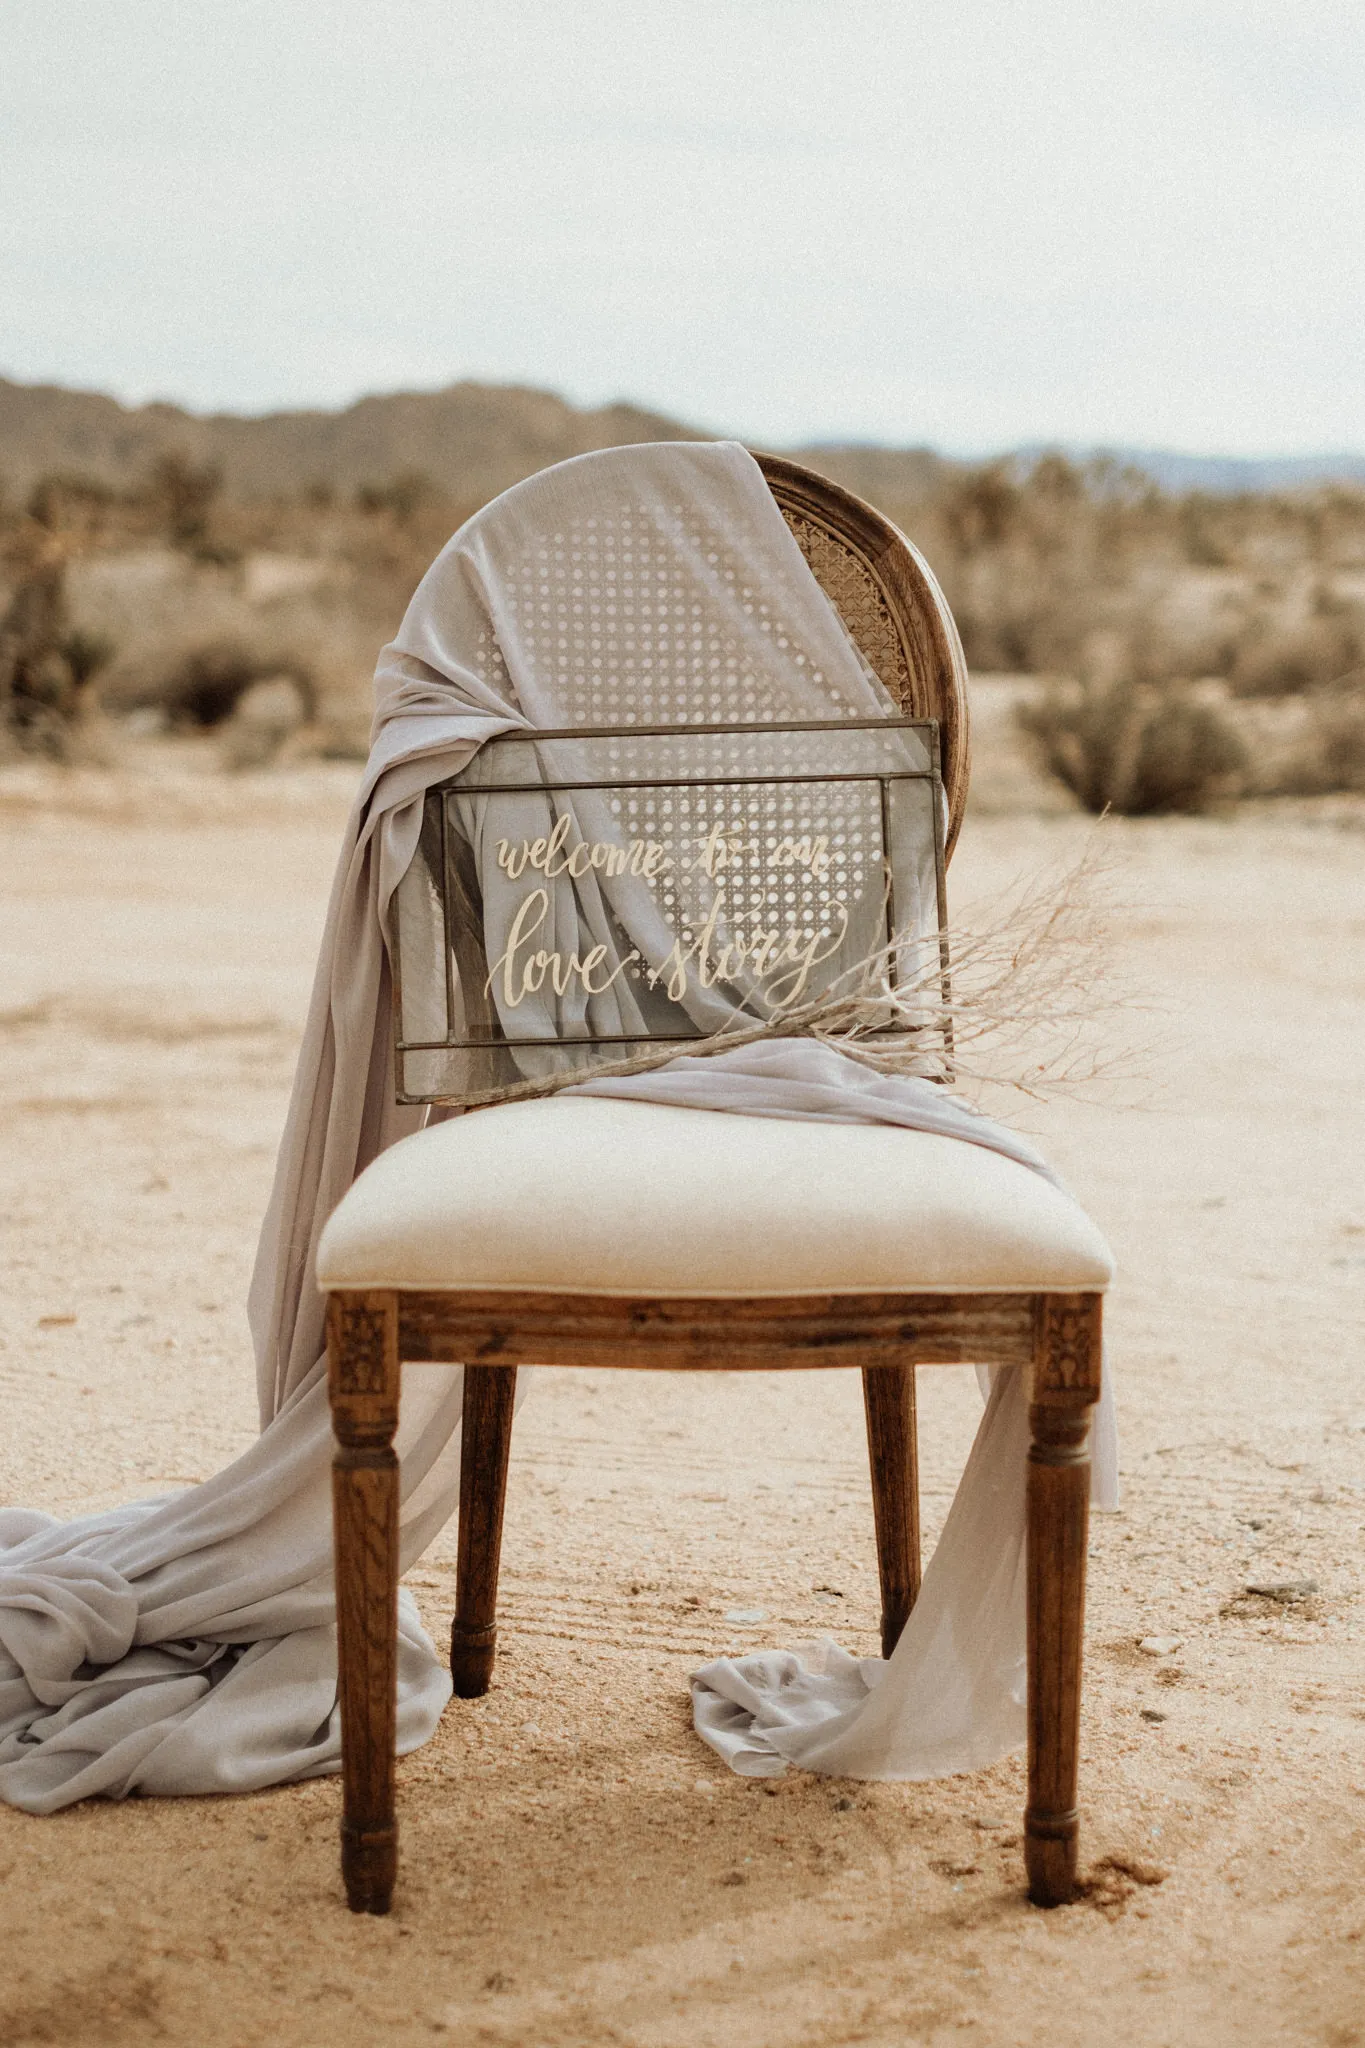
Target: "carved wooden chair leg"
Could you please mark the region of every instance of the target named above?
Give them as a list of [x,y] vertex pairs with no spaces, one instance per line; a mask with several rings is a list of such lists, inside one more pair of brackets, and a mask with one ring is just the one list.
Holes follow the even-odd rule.
[[349,1292],[330,1296],[327,1318],[330,1399],[337,1443],[333,1472],[334,1533],[343,1768],[342,1869],[351,1910],[383,1914],[390,1908],[396,1868],[395,1767],[399,1487],[398,1463],[391,1444],[397,1423],[400,1379],[395,1298],[389,1293]]
[[915,1366],[866,1367],[862,1370],[882,1604],[881,1633],[883,1656],[889,1658],[918,1596],[921,1577],[921,1555]]
[[465,1368],[462,1427],[456,1610],[451,1633],[451,1667],[455,1694],[465,1698],[479,1697],[489,1689],[496,1652],[496,1602],[506,1485],[517,1375],[517,1368],[482,1365]]
[[1090,1481],[1089,1437],[1091,1408],[1099,1392],[1101,1296],[1039,1296],[1027,1485],[1028,1801],[1025,1818],[1025,1852],[1030,1898],[1041,1907],[1066,1903],[1075,1893],[1078,1845],[1077,1795],[1086,1558]]

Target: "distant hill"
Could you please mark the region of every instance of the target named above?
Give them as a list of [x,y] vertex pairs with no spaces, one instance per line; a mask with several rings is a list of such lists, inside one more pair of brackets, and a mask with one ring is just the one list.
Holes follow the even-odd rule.
[[596,448],[644,441],[700,438],[696,431],[628,404],[579,411],[551,393],[462,382],[440,392],[369,396],[342,410],[283,412],[259,416],[199,415],[162,403],[130,408],[104,395],[0,380],[0,486],[11,500],[25,497],[39,477],[62,471],[88,476],[117,489],[136,483],[158,457],[177,451],[194,462],[218,464],[227,496],[242,499],[296,493],[318,483],[346,491],[367,483],[385,483],[407,472],[423,472],[459,502],[482,501],[546,465]]
[[[1059,451],[1077,463],[1101,456],[1142,471],[1164,490],[1174,495],[1197,491],[1223,496],[1287,491],[1335,481],[1365,487],[1365,456],[1341,453],[1316,456],[1251,458],[1200,456],[1168,450],[1131,447],[1066,444]],[[1036,444],[1017,450],[1016,459],[1027,465],[1049,450],[1048,444]]]
[[830,443],[809,444],[786,452],[875,505],[901,509],[931,500],[949,475],[960,473],[964,466],[927,448],[885,448],[861,443]]
[[[163,402],[128,408],[106,395],[0,379],[0,490],[10,502],[23,501],[39,478],[56,473],[79,474],[119,489],[138,483],[156,459],[171,452],[221,469],[226,496],[238,500],[297,494],[318,484],[343,492],[420,471],[461,504],[481,502],[541,467],[591,449],[643,441],[703,438],[704,431],[626,403],[580,410],[550,392],[462,381],[443,390],[369,396],[341,410],[286,411],[258,416],[200,415]],[[1249,459],[1205,458],[1164,451],[1119,448],[1102,451],[1142,469],[1167,490],[1225,493],[1287,489],[1335,478],[1365,485],[1365,457]],[[926,502],[961,464],[925,448],[889,448],[853,443],[821,443],[790,451],[875,503],[897,507]],[[1012,460],[1027,466],[1045,450],[1041,445],[1014,451]],[[1063,452],[1079,460],[1100,450],[1068,446]]]

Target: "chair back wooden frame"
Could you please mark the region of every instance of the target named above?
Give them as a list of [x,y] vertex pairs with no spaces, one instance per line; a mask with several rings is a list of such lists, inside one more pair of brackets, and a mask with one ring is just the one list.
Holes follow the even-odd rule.
[[[352,1910],[387,1913],[396,1877],[395,1756],[399,1488],[394,1449],[402,1365],[465,1362],[456,1592],[450,1663],[458,1697],[486,1692],[494,1672],[498,1569],[517,1370],[523,1364],[686,1370],[764,1370],[839,1365],[862,1371],[882,1606],[882,1654],[890,1656],[918,1594],[921,1568],[914,1369],[930,1363],[998,1364],[1025,1368],[1032,1377],[1027,1492],[1028,1789],[1024,1843],[1030,1896],[1039,1905],[1061,1904],[1074,1894],[1077,1862],[1077,1776],[1091,1409],[1099,1394],[1102,1298],[1098,1293],[900,1294],[715,1300],[456,1290],[334,1290],[327,1307],[329,1386],[336,1443],[333,1482],[343,1766],[342,1870]],[[965,806],[969,764],[966,686],[953,629],[926,568],[893,524],[849,493],[784,458],[758,457],[771,490],[810,567],[874,670],[905,714],[939,720],[950,854]]]

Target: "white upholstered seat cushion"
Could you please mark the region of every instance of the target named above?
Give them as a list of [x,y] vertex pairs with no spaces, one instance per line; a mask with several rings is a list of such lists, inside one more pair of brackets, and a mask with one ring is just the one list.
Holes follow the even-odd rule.
[[1112,1259],[1101,1234],[1077,1204],[1026,1167],[976,1144],[890,1126],[809,1123],[606,1098],[559,1096],[480,1109],[424,1130],[383,1152],[351,1188],[324,1228],[317,1259],[320,1286],[717,1297],[908,1291],[1103,1290],[1112,1278]]

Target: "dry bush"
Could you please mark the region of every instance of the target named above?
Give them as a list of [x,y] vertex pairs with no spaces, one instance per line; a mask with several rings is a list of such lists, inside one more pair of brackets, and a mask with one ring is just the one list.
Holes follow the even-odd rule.
[[230,718],[244,694],[256,683],[287,673],[301,694],[308,716],[314,711],[314,697],[310,678],[306,674],[282,670],[280,663],[238,642],[228,641],[192,650],[166,674],[157,695],[168,724],[175,730],[213,729]]
[[1335,688],[1314,693],[1302,707],[1302,714],[1294,740],[1258,781],[1257,794],[1275,796],[1314,796],[1345,793],[1365,793],[1365,685],[1346,679]]
[[422,506],[444,498],[427,474],[418,470],[406,470],[384,483],[365,482],[356,489],[356,502],[358,509],[367,514],[389,513],[399,525],[407,525]]
[[1108,683],[1054,683],[1038,702],[1019,706],[1019,721],[1038,747],[1047,768],[1094,814],[1109,810],[1133,816],[1175,812],[1198,812],[1241,792],[1248,765],[1246,748],[1226,710],[1206,693],[1190,686],[1141,684],[1120,680]]
[[[1275,743],[1246,786],[1356,787],[1354,713],[1333,687],[1365,659],[1365,490],[1344,486],[1243,495],[1166,491],[1104,459],[1079,464],[1055,453],[968,467],[913,451],[809,451],[809,459],[878,503],[923,549],[945,586],[973,669],[1082,678],[1051,692],[1031,721],[1045,761],[1087,806],[1139,811],[1200,808],[1239,787],[1238,736],[1268,710]],[[367,404],[363,466],[292,423],[272,469],[243,467],[245,448],[270,441],[270,422],[185,426],[148,468],[88,478],[29,466],[0,516],[0,610],[26,572],[19,557],[40,542],[65,549],[71,625],[117,646],[98,678],[100,698],[112,711],[166,704],[175,722],[215,722],[255,680],[283,673],[314,684],[317,723],[363,747],[374,658],[434,555],[491,490],[569,450],[537,438],[527,407],[564,427],[563,408],[541,395],[485,393],[460,398],[462,432],[483,437],[430,451],[381,400]],[[70,660],[56,642],[30,659],[18,686],[38,731],[59,732],[64,714],[47,703],[83,689],[81,649]],[[317,581],[265,596],[256,571],[319,567]],[[1216,703],[1181,680],[1220,677],[1245,707]],[[1276,710],[1312,701],[1311,734]],[[614,426],[633,434],[643,423],[624,412]]]
[[1325,695],[1314,705],[1314,722],[1317,727],[1325,787],[1331,790],[1365,792],[1365,688],[1357,687],[1349,692],[1342,690]]
[[215,505],[222,488],[221,470],[215,464],[195,464],[177,450],[161,456],[154,464],[139,496],[157,526],[173,546],[204,560],[230,560],[230,551],[215,544],[211,529]]
[[940,570],[973,666],[992,670],[1036,671],[1070,667],[1085,637],[1113,622],[1122,585],[1124,512],[1112,493],[1103,501],[1092,492],[1087,474],[1058,455],[1045,456],[1024,475],[1009,461],[950,475],[932,504],[910,519],[911,530]]
[[47,544],[38,550],[23,569],[0,624],[0,745],[5,751],[41,755],[61,762],[75,757],[89,719],[94,678],[111,657],[114,648],[105,636],[70,628],[65,589],[65,555],[59,545]]
[[932,488],[912,502],[881,501],[932,561],[957,616],[970,666],[983,670],[1078,674],[1084,670],[1086,645],[1098,635],[1117,635],[1127,643],[1126,671],[1134,680],[1164,684],[1194,675],[1224,677],[1238,695],[1277,695],[1323,687],[1365,657],[1365,492],[1348,486],[1264,494],[1165,493],[1141,475],[1098,460],[1079,466],[1053,453],[1028,466],[1014,459],[968,470],[945,467]]
[[1296,619],[1278,620],[1252,616],[1229,665],[1229,681],[1236,694],[1243,697],[1283,696],[1330,687],[1356,669],[1365,658],[1365,619],[1357,608],[1320,587],[1308,612]]

